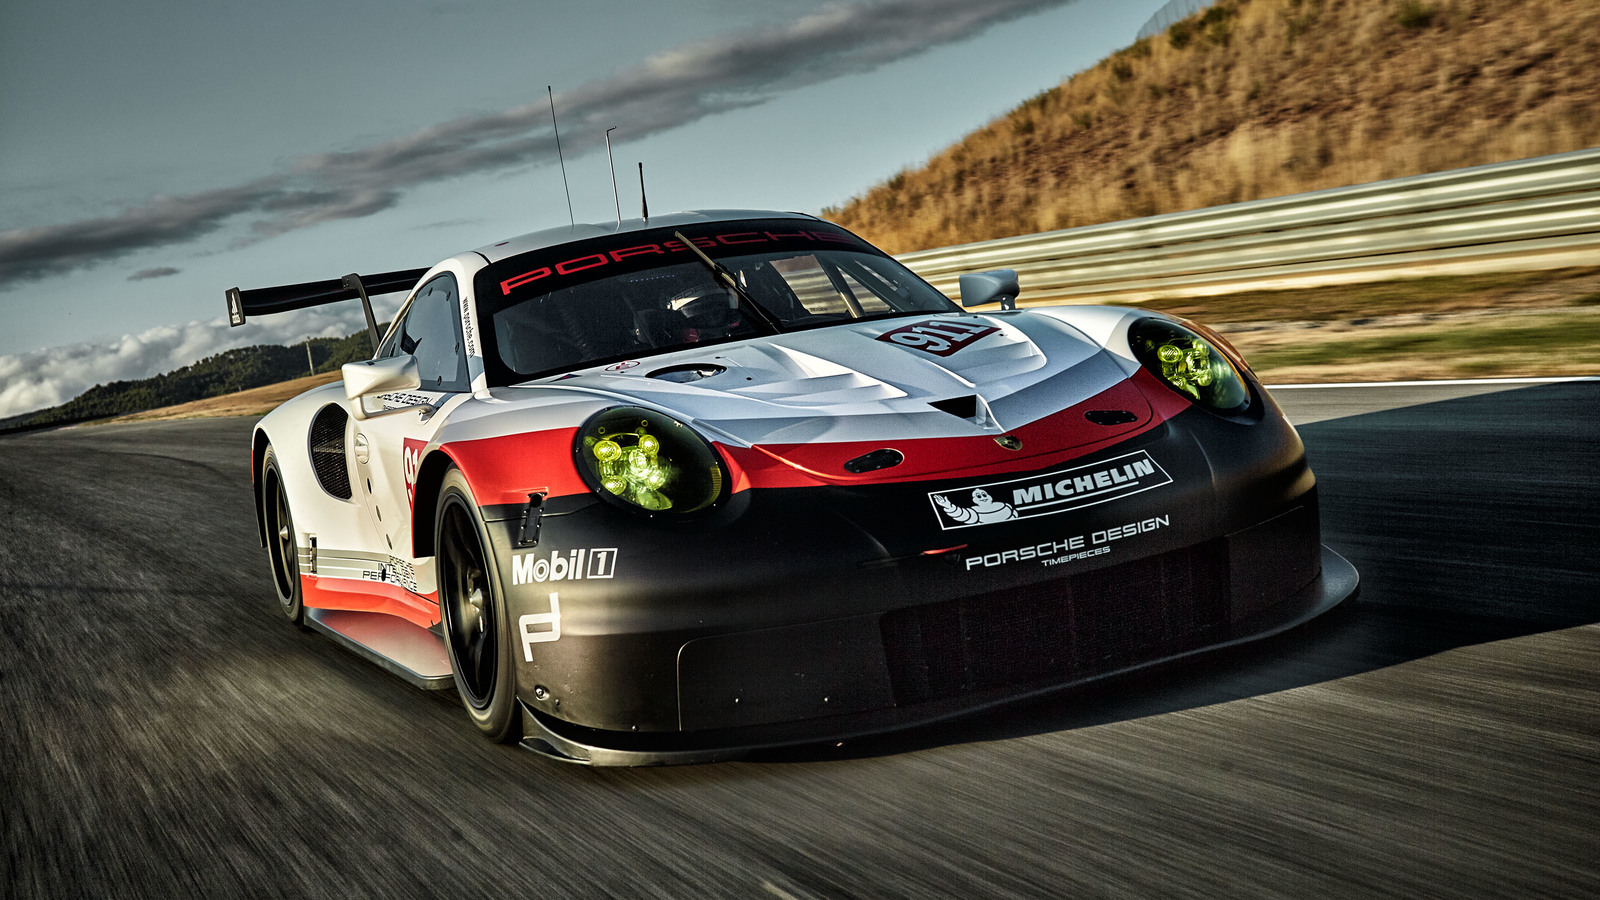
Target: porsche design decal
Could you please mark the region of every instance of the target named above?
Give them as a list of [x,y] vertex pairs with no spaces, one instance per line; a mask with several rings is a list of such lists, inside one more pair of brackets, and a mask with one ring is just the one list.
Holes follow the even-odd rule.
[[426,395],[407,392],[395,392],[378,395],[378,399],[385,404],[385,409],[415,406],[432,405],[432,399]]
[[1173,480],[1144,450],[1094,464],[1029,477],[928,493],[942,530],[949,530],[1053,514],[1094,505],[1170,484]]
[[1037,561],[1046,566],[1059,565],[1112,552],[1111,542],[1170,526],[1171,515],[1161,515],[1084,535],[1082,534],[987,554],[965,558],[964,567],[969,571],[980,566],[986,568],[1000,566],[1015,562]]
[[877,340],[923,351],[939,357],[948,357],[986,336],[999,331],[999,327],[951,319],[933,319],[889,330],[878,336]]

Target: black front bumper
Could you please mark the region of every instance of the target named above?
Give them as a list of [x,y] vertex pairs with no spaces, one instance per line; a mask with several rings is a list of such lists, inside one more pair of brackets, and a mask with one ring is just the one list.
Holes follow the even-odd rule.
[[1356,592],[1355,570],[1320,543],[1315,486],[1297,435],[1277,415],[1240,423],[1193,410],[1120,446],[1068,464],[1074,468],[1136,452],[1156,461],[1170,478],[1152,489],[1055,514],[960,528],[939,517],[929,493],[971,491],[997,479],[829,488],[748,491],[718,517],[674,526],[644,521],[602,503],[577,501],[546,516],[537,549],[514,547],[516,520],[490,522],[501,573],[543,574],[505,587],[513,622],[560,608],[560,639],[521,646],[517,673],[528,748],[592,764],[642,765],[726,759],[760,748],[845,738],[926,723],[1277,633],[1328,610]]
[[1311,621],[1357,596],[1360,581],[1353,565],[1331,549],[1321,547],[1319,574],[1292,596],[1233,624],[1218,641],[1092,674],[1022,686],[992,687],[982,691],[931,698],[912,707],[889,707],[815,719],[758,726],[673,734],[623,733],[573,726],[524,705],[524,748],[564,761],[602,766],[647,766],[703,763],[734,760],[760,750],[850,740],[954,719],[1001,705],[1029,699],[1275,636]]

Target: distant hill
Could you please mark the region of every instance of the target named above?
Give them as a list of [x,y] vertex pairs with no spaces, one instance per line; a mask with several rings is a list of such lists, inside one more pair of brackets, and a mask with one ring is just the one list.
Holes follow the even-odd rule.
[[[90,420],[149,410],[232,393],[305,376],[309,371],[306,343],[290,345],[258,345],[225,351],[182,368],[150,378],[97,385],[61,406],[0,420],[0,432]],[[329,372],[348,362],[371,357],[371,341],[365,330],[342,338],[315,338],[310,341],[310,352],[315,372]]]
[[1222,0],[1035,96],[939,153],[921,167],[907,169],[824,215],[895,253],[1104,222],[1600,146],[1600,4],[1592,0]]

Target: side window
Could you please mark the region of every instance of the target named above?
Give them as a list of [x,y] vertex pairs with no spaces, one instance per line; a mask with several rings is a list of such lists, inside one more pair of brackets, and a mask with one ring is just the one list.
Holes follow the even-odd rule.
[[830,282],[819,261],[812,255],[806,254],[772,261],[771,268],[784,279],[798,302],[808,313],[825,315],[829,314],[848,315],[848,311],[839,293]]
[[457,287],[453,276],[443,275],[426,284],[412,301],[403,319],[380,351],[380,356],[410,354],[416,358],[421,379],[421,389],[439,391],[465,391],[468,387],[467,367],[462,342]]
[[[899,294],[898,289],[884,280],[881,274],[867,267],[858,265],[847,268],[834,261],[826,260],[808,254],[772,261],[772,269],[786,281],[796,302],[809,314],[835,316],[873,315],[896,310],[885,298],[892,293]],[[779,314],[787,320],[794,317]]]

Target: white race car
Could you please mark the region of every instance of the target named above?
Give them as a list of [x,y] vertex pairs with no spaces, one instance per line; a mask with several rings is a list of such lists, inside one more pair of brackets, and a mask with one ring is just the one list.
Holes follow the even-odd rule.
[[454,256],[429,269],[228,293],[232,321],[386,291],[411,292],[369,361],[344,366],[342,381],[297,396],[258,422],[252,448],[257,514],[282,609],[421,687],[454,687],[482,732],[553,756],[598,764],[650,764],[727,759],[755,748],[830,740],[914,725],[1275,633],[1328,610],[1357,591],[1356,571],[1320,542],[1315,483],[1298,436],[1234,350],[1204,327],[1151,311],[1105,307],[1013,308],[1018,284],[1009,270],[962,277],[962,308],[858,236],[813,217],[773,212],[707,211],[543,231]]

